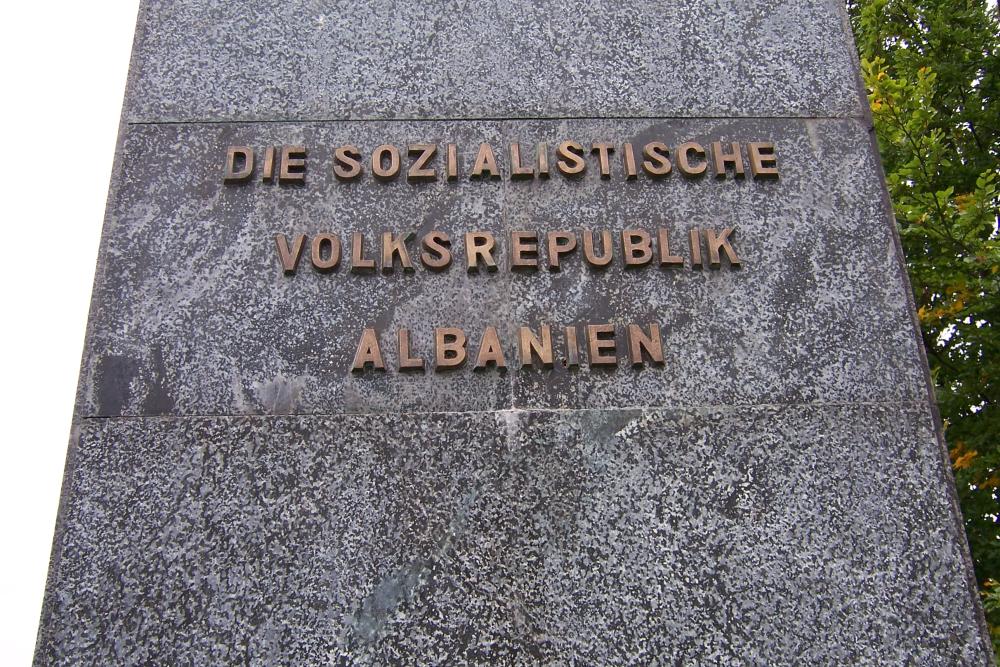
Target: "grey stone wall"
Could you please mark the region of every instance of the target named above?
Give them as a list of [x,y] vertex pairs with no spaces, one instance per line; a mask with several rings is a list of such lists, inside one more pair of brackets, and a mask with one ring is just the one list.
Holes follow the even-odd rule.
[[[602,664],[990,664],[990,653],[899,252],[844,13],[837,0],[719,2],[369,2],[143,2],[96,279],[72,438],[36,657],[36,665]],[[742,270],[623,270],[619,255],[607,271],[594,271],[572,256],[561,272],[518,272],[468,273],[458,264],[439,274],[281,273],[273,234],[361,233],[493,230],[502,244],[511,231],[663,226],[679,244],[691,227],[734,227]],[[593,167],[580,179],[406,182],[336,182],[328,167],[338,144],[458,143],[465,159],[479,145],[562,141],[776,141],[781,180],[649,179],[600,178]],[[665,367],[518,369],[516,326],[659,322],[663,328]],[[377,326],[391,364],[395,328],[407,326],[426,357],[435,326],[460,326],[474,338],[489,324],[499,329],[511,370],[351,374],[350,364],[362,327]],[[305,187],[221,183],[225,146],[308,145],[310,166]]]

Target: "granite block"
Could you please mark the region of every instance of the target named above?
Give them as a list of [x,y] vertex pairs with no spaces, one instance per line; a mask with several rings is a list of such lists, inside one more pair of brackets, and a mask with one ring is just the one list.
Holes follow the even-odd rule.
[[366,2],[362,9],[349,4],[308,1],[277,4],[260,0],[222,3],[148,1],[140,15],[125,117],[130,122],[569,117],[764,117],[861,116],[862,108],[855,84],[855,68],[844,11],[836,0],[761,0],[721,3],[711,0],[680,2],[504,2],[498,1]]
[[972,590],[960,567],[964,549],[927,407],[852,405],[560,411],[500,411],[459,414],[87,419],[82,423],[58,538],[37,664],[248,664],[806,664],[989,664],[977,630]]
[[[557,273],[544,268],[512,282],[512,313],[516,322],[550,322],[561,326],[587,322],[661,324],[665,368],[627,368],[625,335],[618,333],[619,367],[611,371],[591,366],[514,374],[516,407],[603,407],[913,400],[925,395],[924,374],[907,295],[908,288],[881,197],[880,168],[868,147],[866,127],[854,121],[727,120],[671,122],[547,121],[504,124],[508,142],[526,139],[554,142],[565,136],[592,137],[618,146],[660,140],[672,147],[690,139],[706,146],[712,141],[774,140],[779,154],[779,181],[716,179],[710,174],[688,179],[675,172],[662,181],[621,179],[621,155],[615,155],[611,178],[605,180],[592,173],[580,181],[561,178],[512,186],[504,194],[507,227],[544,233],[562,230],[641,228],[656,236],[655,228],[667,228],[671,251],[685,260],[681,268],[625,267],[616,237],[616,260],[600,271],[586,264],[579,251],[564,258]],[[734,229],[731,239],[742,266],[733,268],[723,254],[719,269],[709,268],[706,257],[701,269],[692,268],[689,231]]]

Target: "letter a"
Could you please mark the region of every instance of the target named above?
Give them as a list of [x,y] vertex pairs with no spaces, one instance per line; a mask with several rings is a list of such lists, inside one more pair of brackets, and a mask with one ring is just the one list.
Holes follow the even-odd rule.
[[377,335],[374,329],[370,328],[365,328],[359,342],[352,366],[352,371],[358,372],[363,371],[368,363],[371,363],[374,369],[384,370],[385,367],[380,348]]

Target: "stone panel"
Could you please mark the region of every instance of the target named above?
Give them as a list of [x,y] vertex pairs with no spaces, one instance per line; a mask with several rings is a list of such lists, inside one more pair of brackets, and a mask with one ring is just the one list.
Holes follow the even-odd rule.
[[[105,235],[80,401],[84,415],[298,413],[470,410],[516,407],[611,407],[907,400],[921,399],[926,389],[890,226],[883,216],[876,164],[867,149],[865,131],[856,121],[565,121],[482,123],[389,123],[132,126],[124,143],[125,170]],[[350,142],[369,152],[379,143],[457,142],[468,170],[479,141],[491,142],[505,171],[504,145],[568,139],[621,142],[775,139],[779,153],[781,180],[687,180],[675,173],[663,180],[624,180],[619,156],[615,156],[613,178],[601,179],[593,166],[577,181],[559,175],[531,181],[379,182],[367,174],[353,184],[338,183],[330,171],[332,149]],[[605,322],[662,325],[666,368],[631,369],[623,358],[618,370],[474,372],[467,368],[442,374],[349,373],[361,328],[378,327],[388,364],[396,363],[395,330],[410,327],[417,350],[430,358],[434,326],[463,327],[475,351],[487,324],[499,328],[509,364],[517,366],[516,326]],[[304,260],[296,276],[282,275],[272,235],[335,232],[346,243],[352,231],[362,231],[371,246],[383,230],[420,234],[443,229],[455,239],[456,262],[446,271],[361,275],[343,267],[331,274],[318,273]],[[519,230],[655,228],[665,226],[686,267],[623,270],[620,242],[611,268],[597,272],[584,266],[580,250],[565,259],[563,271],[510,272],[509,232]],[[305,143],[311,165],[304,188],[255,183],[225,187],[221,177],[224,146]],[[719,229],[733,226],[742,269],[693,270],[684,242],[691,227]],[[467,273],[462,265],[460,236],[473,229],[494,231],[503,250],[498,273]],[[415,263],[420,244],[409,244]]]
[[255,1],[211,3],[189,1],[148,4],[141,16],[125,116],[131,122],[355,119],[694,116],[857,116],[861,114],[844,11],[837,0],[765,0],[720,4],[712,0],[680,2],[507,2],[499,1],[367,2],[362,12],[345,3]]
[[675,410],[520,411],[384,416],[88,419],[84,421],[68,486],[39,657],[41,664],[586,664],[681,662],[703,664],[985,664],[964,572],[960,528],[954,516],[931,420],[920,406],[790,406]]

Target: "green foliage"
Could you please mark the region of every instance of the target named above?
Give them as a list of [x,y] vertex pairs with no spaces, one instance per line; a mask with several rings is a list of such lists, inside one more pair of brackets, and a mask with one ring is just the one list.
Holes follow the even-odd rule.
[[847,4],[857,42],[880,149],[916,301],[925,346],[935,386],[977,576],[996,649],[1000,649],[1000,489],[1000,335],[992,325],[1000,318],[1000,240],[997,223],[1000,206],[1000,18],[995,2],[980,0],[850,0]]

